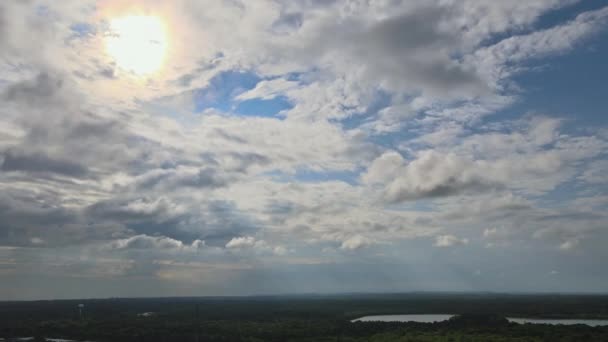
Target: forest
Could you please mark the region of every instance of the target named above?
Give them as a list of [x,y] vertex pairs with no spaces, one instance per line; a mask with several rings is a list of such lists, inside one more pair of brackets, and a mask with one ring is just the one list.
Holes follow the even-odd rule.
[[[115,341],[268,341],[608,341],[608,326],[525,324],[509,323],[505,317],[568,318],[608,318],[608,296],[590,295],[531,295],[414,293],[410,294],[367,294],[234,297],[109,299],[17,302],[0,302],[0,337],[7,341],[19,337],[34,337],[36,341],[43,341],[47,338],[58,338],[82,341],[110,342]],[[352,322],[359,316],[379,314],[405,314],[409,313],[424,314],[440,313],[455,314],[450,320],[436,323],[394,322]]]

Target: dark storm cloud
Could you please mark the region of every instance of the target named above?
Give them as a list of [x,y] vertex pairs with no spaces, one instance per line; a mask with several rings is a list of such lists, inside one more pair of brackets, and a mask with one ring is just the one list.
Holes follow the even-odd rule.
[[209,187],[221,187],[226,185],[226,180],[222,179],[217,170],[209,168],[199,170],[196,174],[190,176],[182,177],[176,180],[175,184],[178,186],[183,186],[200,188]]
[[[103,210],[105,201],[95,196],[115,197],[102,191],[98,182],[101,177],[117,170],[129,173],[136,166],[148,163],[147,158],[153,159],[153,149],[143,140],[132,139],[125,126],[94,112],[86,104],[86,96],[79,93],[70,75],[43,69],[35,77],[10,84],[3,91],[1,97],[14,113],[14,125],[23,129],[24,135],[0,152],[0,181],[4,184],[21,184],[13,187],[3,200],[0,213],[0,245],[48,247],[86,244],[126,236],[130,229],[124,224],[136,219],[137,213],[130,214],[125,210]],[[163,207],[161,202],[155,210],[160,213],[149,221],[162,222]],[[110,217],[125,217],[125,222]],[[119,198],[129,194],[116,194]]]
[[116,134],[114,137],[117,138],[118,136],[116,133],[121,130],[118,124],[114,121],[88,120],[85,116],[81,122],[75,122],[66,133],[66,138],[78,141],[86,141],[90,139],[96,139],[109,136],[111,134]]
[[91,222],[104,222],[121,225],[135,234],[142,234],[151,236],[160,235],[189,244],[200,239],[213,246],[224,246],[228,241],[236,236],[250,235],[259,229],[255,222],[244,213],[238,210],[233,204],[223,201],[211,201],[204,205],[188,206],[188,202],[180,201],[179,205],[165,198],[148,197],[146,198],[116,199],[96,203],[87,208],[84,212],[86,219]]
[[51,158],[45,155],[37,153],[30,154],[9,150],[2,155],[3,161],[0,165],[0,170],[7,172],[16,171],[39,173],[53,173],[80,178],[85,176],[88,172],[87,168],[74,162],[67,160]]
[[302,13],[283,13],[272,25],[273,29],[278,33],[287,32],[291,30],[296,30],[302,26],[303,21],[303,17]]
[[0,4],[0,45],[1,47],[4,42],[7,34],[6,30],[7,30],[6,26],[7,26],[5,15],[6,15],[6,10],[2,4]]
[[20,191],[19,193],[7,192],[0,198],[0,213],[2,216],[2,224],[5,228],[6,226],[21,227],[30,227],[40,225],[59,225],[74,222],[77,215],[73,212],[59,206],[44,204],[44,201],[50,199],[43,196],[41,196],[33,192]]
[[60,90],[63,86],[63,79],[49,74],[45,72],[41,72],[35,79],[21,82],[11,85],[5,92],[4,96],[6,100],[30,103],[37,103],[42,100],[48,99],[54,97]]
[[457,39],[457,33],[453,31],[442,30],[439,26],[443,19],[448,18],[449,11],[444,8],[434,7],[427,7],[419,10],[413,13],[408,13],[389,18],[376,24],[363,38],[368,39],[371,44],[379,46],[386,50],[402,53],[406,52],[411,49],[434,46],[440,48],[455,43]]
[[468,70],[456,61],[451,59],[447,52],[453,50],[459,43],[459,32],[447,21],[452,15],[452,9],[444,7],[427,7],[412,13],[408,13],[387,19],[372,27],[358,38],[360,45],[354,47],[355,52],[367,62],[366,66],[372,75],[377,73],[396,85],[414,84],[419,83],[423,90],[442,93],[448,93],[461,91],[457,87],[469,89],[482,89],[486,87],[473,70]]
[[243,138],[233,134],[231,134],[220,128],[217,128],[215,131],[216,134],[229,141],[236,142],[234,143],[246,144],[248,140],[243,139]]
[[174,169],[168,168],[153,170],[149,171],[137,178],[134,185],[136,190],[143,191],[152,189],[167,190],[189,187],[203,189],[205,188],[210,189],[223,187],[229,184],[229,181],[234,178],[229,176],[221,171],[217,168],[208,167],[193,171],[187,171],[180,169]]
[[337,25],[333,29],[317,39],[315,47],[309,50],[321,49],[321,53],[330,52],[341,60],[353,61],[364,69],[368,78],[383,83],[390,89],[411,92],[421,91],[426,94],[457,96],[474,96],[488,92],[487,86],[477,73],[475,69],[466,65],[456,57],[463,44],[463,28],[457,17],[462,14],[458,6],[429,4],[418,8],[397,14],[370,24],[356,20],[347,20]]
[[[171,158],[153,141],[135,136],[116,122],[98,115],[83,104],[70,78],[45,70],[31,79],[14,83],[4,90],[1,97],[20,111],[17,121],[25,133],[20,140],[0,153],[0,175],[6,182],[9,176],[32,189],[40,189],[40,193],[15,190],[2,204],[0,214],[0,245],[45,247],[81,245],[137,235],[160,235],[189,244],[201,238],[208,239],[211,244],[223,245],[232,238],[256,230],[247,218],[231,205],[212,201],[206,204],[197,204],[186,197],[174,199],[173,195],[183,191],[205,191],[227,186],[245,175],[252,166],[270,164],[270,159],[258,153],[234,151],[222,154],[208,153],[195,160],[179,151],[172,151]],[[98,180],[114,172],[127,174],[128,183],[112,184],[102,191]],[[103,195],[98,198],[88,198],[88,192]],[[86,185],[79,183],[85,179]],[[81,205],[75,207],[67,203]]]
[[437,184],[433,186],[422,189],[412,189],[400,188],[390,192],[387,198],[391,203],[397,203],[405,201],[429,198],[437,198],[446,197],[469,193],[483,193],[495,189],[504,187],[503,185],[491,182],[485,179],[475,179],[463,180],[456,177],[449,177],[441,184]]
[[271,159],[268,157],[258,153],[250,152],[231,152],[227,155],[236,161],[238,165],[234,169],[239,172],[246,172],[250,167],[255,166],[265,166],[271,164]]
[[226,243],[236,236],[245,236],[254,234],[260,227],[252,217],[236,208],[234,204],[226,201],[216,201],[209,202],[204,213],[199,217],[197,222],[201,226],[195,227],[201,231],[201,239],[206,241],[208,245],[215,246],[225,246]]
[[222,165],[213,154],[206,154],[201,156],[202,162],[208,165],[194,170],[191,168],[181,168],[178,166],[183,165],[187,166],[194,163],[191,161],[183,160],[170,163],[164,163],[161,168],[146,171],[145,173],[137,177],[133,188],[142,191],[153,189],[162,190],[173,190],[181,188],[213,189],[225,187],[237,181],[245,175],[250,167],[257,165],[266,165],[270,163],[270,159],[262,155],[255,153],[227,152],[224,156],[231,161],[230,166]]
[[102,220],[89,221],[79,209],[67,208],[60,205],[55,196],[24,191],[6,191],[0,198],[0,246],[19,246],[52,247],[84,244],[123,236],[127,233],[123,225],[113,223]]
[[144,161],[152,148],[146,141],[134,139],[133,135],[127,131],[124,124],[119,124],[115,119],[100,115],[86,104],[86,95],[80,94],[75,82],[68,75],[43,69],[33,78],[14,82],[5,89],[1,96],[15,113],[14,123],[23,129],[25,135],[4,151],[4,163],[1,169],[7,171],[47,172],[80,178],[95,178],[99,176],[98,172],[128,168],[132,160]]
[[142,198],[117,198],[98,202],[88,207],[85,212],[91,220],[111,220],[121,222],[155,222],[162,223],[178,217],[182,214],[174,203],[165,198],[158,198],[144,197]]

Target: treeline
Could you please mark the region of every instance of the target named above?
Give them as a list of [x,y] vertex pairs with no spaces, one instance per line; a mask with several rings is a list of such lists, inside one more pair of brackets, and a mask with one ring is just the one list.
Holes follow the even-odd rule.
[[351,322],[347,320],[328,320],[282,319],[255,321],[229,320],[210,321],[206,320],[182,320],[168,319],[163,317],[96,320],[52,320],[40,322],[32,322],[8,329],[3,330],[0,334],[6,338],[21,336],[36,336],[38,341],[43,341],[47,337],[104,342],[141,341],[155,342],[178,341],[309,341],[608,341],[608,327],[590,327],[585,325],[559,326],[509,323],[505,318],[497,315],[476,315],[462,315],[445,322],[431,323],[365,322]]
[[[588,341],[608,341],[608,327],[529,325],[510,324],[504,316],[601,318],[608,317],[608,296],[552,296],[472,294],[393,294],[381,295],[305,296],[222,298],[115,299],[71,301],[0,302],[0,338],[36,336],[40,342],[45,338],[60,338],[101,342],[144,341],[150,342],[185,341]],[[416,313],[463,314],[450,321],[430,324],[386,322],[350,322],[351,319],[366,315],[391,313],[398,314]],[[83,304],[82,317],[79,312],[79,304]],[[140,315],[146,312],[154,313],[146,317]]]
[[97,319],[105,319],[109,317],[129,317],[145,312],[155,312],[167,316],[183,318],[194,317],[197,311],[200,318],[209,320],[240,319],[311,318],[346,319],[375,314],[406,314],[410,313],[443,314],[473,313],[486,314],[499,313],[504,316],[558,318],[608,318],[608,295],[513,295],[491,294],[456,294],[414,293],[401,294],[311,296],[208,297],[196,298],[163,298],[75,300],[16,302],[0,302],[0,322],[54,319],[75,319],[79,317],[78,304],[84,304],[83,313],[86,318]]

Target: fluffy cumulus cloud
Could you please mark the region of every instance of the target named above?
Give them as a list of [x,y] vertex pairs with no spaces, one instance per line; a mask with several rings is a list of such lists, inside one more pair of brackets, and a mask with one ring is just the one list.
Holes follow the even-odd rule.
[[200,240],[196,240],[192,242],[191,246],[187,246],[181,241],[165,237],[148,236],[144,234],[114,241],[109,245],[113,249],[181,249],[187,247],[191,247],[197,249],[205,246],[205,242]]
[[[385,192],[385,197],[388,202],[398,202],[426,198],[450,196],[469,191],[474,192],[482,192],[500,185],[497,181],[492,179],[492,175],[488,175],[484,170],[485,165],[478,163],[466,158],[461,158],[452,153],[442,154],[432,150],[427,150],[419,153],[416,159],[406,165],[404,160],[393,152],[381,156],[371,164],[371,174],[365,174],[366,178],[379,179],[387,181]],[[385,177],[373,173],[385,168],[382,165],[386,159],[393,157],[397,163],[392,171],[392,177]],[[386,172],[386,169],[378,172]]]
[[[597,290],[608,284],[608,274],[576,274],[577,265],[595,265],[599,255],[605,255],[608,181],[606,177],[608,141],[603,114],[605,98],[589,96],[588,104],[578,100],[602,85],[593,81],[595,72],[564,72],[596,64],[598,79],[607,75],[598,60],[605,60],[608,6],[574,0],[470,1],[194,1],[36,0],[3,2],[0,7],[0,274],[9,286],[0,284],[0,298],[143,295],[121,285],[145,282],[147,295],[222,294],[289,292],[454,289],[523,290],[517,277],[560,269],[560,278],[588,279],[559,290]],[[36,276],[55,284],[80,284],[81,294],[65,293],[71,286],[40,289],[34,284],[18,292],[13,285]],[[512,264],[528,267],[507,284],[499,278]],[[484,275],[466,280],[452,270],[471,268],[463,273]],[[141,51],[133,51],[122,39],[135,39]]]
[[436,247],[449,247],[457,245],[465,245],[469,243],[468,239],[464,238],[459,238],[453,235],[441,235],[436,237],[434,245]]
[[251,236],[247,236],[243,237],[236,237],[231,239],[225,246],[226,249],[238,252],[249,251],[260,254],[269,253],[277,255],[284,255],[289,251],[283,246],[273,246],[269,245],[266,241],[257,239]]
[[366,246],[370,244],[370,240],[367,238],[363,236],[359,235],[355,235],[355,236],[349,238],[342,242],[340,248],[346,250],[356,250]]

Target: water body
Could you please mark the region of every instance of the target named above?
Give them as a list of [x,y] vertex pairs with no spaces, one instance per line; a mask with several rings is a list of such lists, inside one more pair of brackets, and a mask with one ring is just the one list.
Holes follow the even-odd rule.
[[[27,341],[31,342],[34,341],[34,337],[22,337],[24,338],[18,338],[12,339],[9,341],[29,342]],[[47,338],[44,340],[51,342],[76,342],[75,340],[59,339]],[[1,342],[8,341],[0,337],[0,342]]]
[[[445,321],[453,317],[453,315],[445,314],[406,314],[404,315],[382,315],[366,316],[353,320],[353,322],[359,321],[366,322],[374,321],[391,322],[410,322],[429,323]],[[542,319],[516,318],[508,317],[507,319],[511,322],[522,324],[530,323],[534,324],[569,325],[583,324],[590,326],[608,326],[608,320],[576,319]]]
[[521,324],[530,323],[536,324],[567,325],[571,325],[582,324],[590,326],[608,326],[608,320],[603,320],[581,319],[540,319],[518,318],[508,318],[509,321]]
[[413,322],[428,323],[439,322],[444,321],[450,319],[454,315],[444,314],[408,314],[404,315],[382,315],[366,316],[353,320],[353,322],[359,321],[366,322],[374,321],[391,322]]

